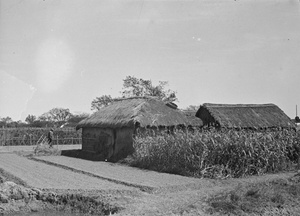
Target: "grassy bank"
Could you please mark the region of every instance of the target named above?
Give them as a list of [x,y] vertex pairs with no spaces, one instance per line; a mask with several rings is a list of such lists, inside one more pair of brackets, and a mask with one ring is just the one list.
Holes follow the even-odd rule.
[[300,142],[300,134],[294,131],[282,130],[273,131],[221,130],[213,130],[207,130],[191,132],[187,131],[176,131],[173,133],[151,131],[146,133],[138,133],[135,138],[134,143],[135,152],[130,160],[128,160],[131,165],[143,168],[159,171],[190,176],[219,178],[226,177],[241,177],[247,175],[252,175],[276,172],[292,169],[298,161],[300,150],[299,146]]
[[299,173],[289,178],[280,178],[269,181],[266,181],[258,183],[254,183],[244,186],[240,186],[228,191],[217,194],[207,200],[210,207],[206,211],[211,214],[230,215],[281,215],[299,215],[300,209],[299,205],[300,203],[300,175]]

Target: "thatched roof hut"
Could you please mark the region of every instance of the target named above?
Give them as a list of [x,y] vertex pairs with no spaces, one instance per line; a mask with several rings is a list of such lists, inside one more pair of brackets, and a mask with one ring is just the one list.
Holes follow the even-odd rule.
[[114,128],[131,127],[152,127],[185,126],[201,126],[203,121],[199,120],[196,124],[189,121],[181,112],[176,110],[169,107],[164,103],[152,97],[135,97],[131,98],[121,99],[115,101],[110,105],[103,108],[89,117],[81,121],[75,128],[78,129],[86,127],[109,128],[116,129]]
[[202,122],[199,118],[197,121],[190,121],[183,113],[168,106],[163,102],[152,97],[136,97],[130,98],[116,100],[111,104],[101,109],[89,117],[78,123],[76,129],[83,128],[82,135],[82,150],[104,154],[103,158],[108,159],[114,157],[114,159],[126,156],[132,149],[133,140],[132,138],[137,128],[160,128],[181,126],[188,127],[202,126]]
[[215,125],[216,127],[233,128],[250,128],[255,129],[278,128],[295,128],[295,124],[291,120],[279,107],[273,104],[216,104],[204,103],[199,109],[195,115],[202,120],[204,125]]
[[[194,124],[198,124],[196,123],[200,120],[198,119],[202,120],[200,118],[196,117],[196,111],[192,110],[182,110],[182,111],[186,116],[189,120],[190,121],[194,123]],[[202,123],[201,128],[203,125]]]

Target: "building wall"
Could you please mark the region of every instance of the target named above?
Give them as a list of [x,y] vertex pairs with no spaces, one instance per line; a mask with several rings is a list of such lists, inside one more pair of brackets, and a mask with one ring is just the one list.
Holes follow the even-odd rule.
[[115,146],[113,159],[116,160],[126,157],[129,154],[133,152],[133,140],[134,128],[129,128],[125,127],[127,128],[121,128],[116,130],[116,141]]
[[203,126],[215,126],[219,127],[219,123],[213,118],[207,109],[201,106],[199,110],[198,111],[197,110],[196,117],[200,118],[203,122]]
[[114,132],[112,129],[92,128],[83,128],[82,133],[82,150],[91,152],[99,154],[102,154],[104,158],[109,157],[113,152],[113,144],[115,143]]
[[108,159],[117,160],[125,157],[129,154],[133,152],[133,141],[132,137],[134,132],[133,128],[108,129],[99,128],[83,128],[82,133],[82,150],[95,153],[103,156],[103,159]]

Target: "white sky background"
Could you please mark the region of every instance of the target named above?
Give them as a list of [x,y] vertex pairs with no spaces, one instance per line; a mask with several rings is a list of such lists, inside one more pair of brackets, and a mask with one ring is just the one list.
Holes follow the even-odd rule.
[[179,108],[206,103],[276,103],[291,119],[295,117],[295,105],[300,105],[300,70],[300,2],[296,0],[284,1],[271,0],[267,1],[227,0],[222,1],[210,0],[205,1],[175,0],[131,1],[119,0],[0,0],[0,117],[10,116],[15,120],[24,120],[28,114],[39,115],[55,107],[68,108],[72,111],[90,112],[91,101],[98,96],[108,94],[119,97],[124,77],[128,75],[151,80],[156,84],[160,81],[168,81],[170,89],[177,91]]

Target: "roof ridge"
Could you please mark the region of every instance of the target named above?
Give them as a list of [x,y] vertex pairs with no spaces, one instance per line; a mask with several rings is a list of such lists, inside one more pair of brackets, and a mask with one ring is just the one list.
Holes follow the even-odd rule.
[[276,106],[276,105],[272,103],[260,104],[220,104],[208,103],[204,103],[203,106],[208,107],[263,107]]
[[125,100],[140,99],[150,99],[159,100],[158,97],[152,96],[134,96],[132,97],[118,98],[117,98],[112,101],[121,101]]

